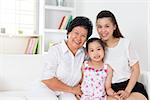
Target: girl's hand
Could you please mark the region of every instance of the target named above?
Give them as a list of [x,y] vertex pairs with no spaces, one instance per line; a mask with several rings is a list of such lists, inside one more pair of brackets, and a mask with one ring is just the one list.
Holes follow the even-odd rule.
[[108,95],[112,96],[116,94],[116,92],[113,92],[115,91],[111,88],[110,87],[107,91],[107,95]]

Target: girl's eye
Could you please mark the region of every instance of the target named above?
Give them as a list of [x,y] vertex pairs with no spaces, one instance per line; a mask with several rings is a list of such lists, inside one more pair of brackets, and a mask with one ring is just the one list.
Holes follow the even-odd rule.
[[97,26],[97,28],[103,28],[101,26]]
[[99,47],[97,50],[101,50]]
[[108,25],[105,27],[110,27]]

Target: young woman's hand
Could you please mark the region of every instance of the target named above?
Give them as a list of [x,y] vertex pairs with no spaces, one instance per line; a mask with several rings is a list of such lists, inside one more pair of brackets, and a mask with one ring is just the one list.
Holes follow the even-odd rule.
[[112,96],[114,97],[118,100],[122,100],[119,95],[115,94]]
[[129,97],[130,93],[126,91],[122,90],[118,91],[117,93],[120,97],[121,99],[125,99]]

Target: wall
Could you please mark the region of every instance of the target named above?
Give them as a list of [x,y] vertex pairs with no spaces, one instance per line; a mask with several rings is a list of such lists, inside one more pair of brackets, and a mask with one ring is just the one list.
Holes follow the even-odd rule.
[[113,12],[116,17],[117,20],[121,31],[125,37],[127,37],[133,41],[134,43],[140,58],[140,63],[142,71],[143,70],[150,71],[150,69],[148,66],[150,66],[150,64],[148,65],[148,49],[150,49],[150,47],[148,47],[148,43],[150,43],[148,40],[148,37],[150,37],[148,34],[148,0],[117,0],[110,1],[106,0],[77,0],[76,3],[77,1],[76,7],[77,5],[76,13],[77,15],[81,15],[89,17],[93,22],[94,26],[94,35],[92,36],[97,36],[97,33],[95,29],[95,22],[96,16],[100,11],[105,9],[110,11]]
[[[148,2],[148,17],[149,15],[148,20],[148,33],[150,33],[150,0]],[[150,61],[150,34],[148,34],[148,61]],[[148,81],[148,93],[150,93],[150,79]],[[149,74],[147,75],[150,77],[150,67],[148,67]],[[150,62],[148,62],[148,66],[150,66]],[[149,96],[150,96],[150,95],[149,94]]]
[[[148,2],[148,17],[149,15],[148,20],[148,33],[150,33],[150,0]],[[148,61],[150,61],[150,34],[148,34]],[[148,69],[150,72],[150,62],[148,62],[148,67],[149,65]]]

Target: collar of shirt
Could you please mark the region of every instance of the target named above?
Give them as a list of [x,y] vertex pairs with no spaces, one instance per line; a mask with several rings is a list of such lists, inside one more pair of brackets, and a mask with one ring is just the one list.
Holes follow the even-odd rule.
[[[68,47],[64,39],[61,43],[62,50],[64,54],[68,52],[71,52]],[[76,55],[82,52],[84,52],[84,48],[82,47],[78,49]]]

